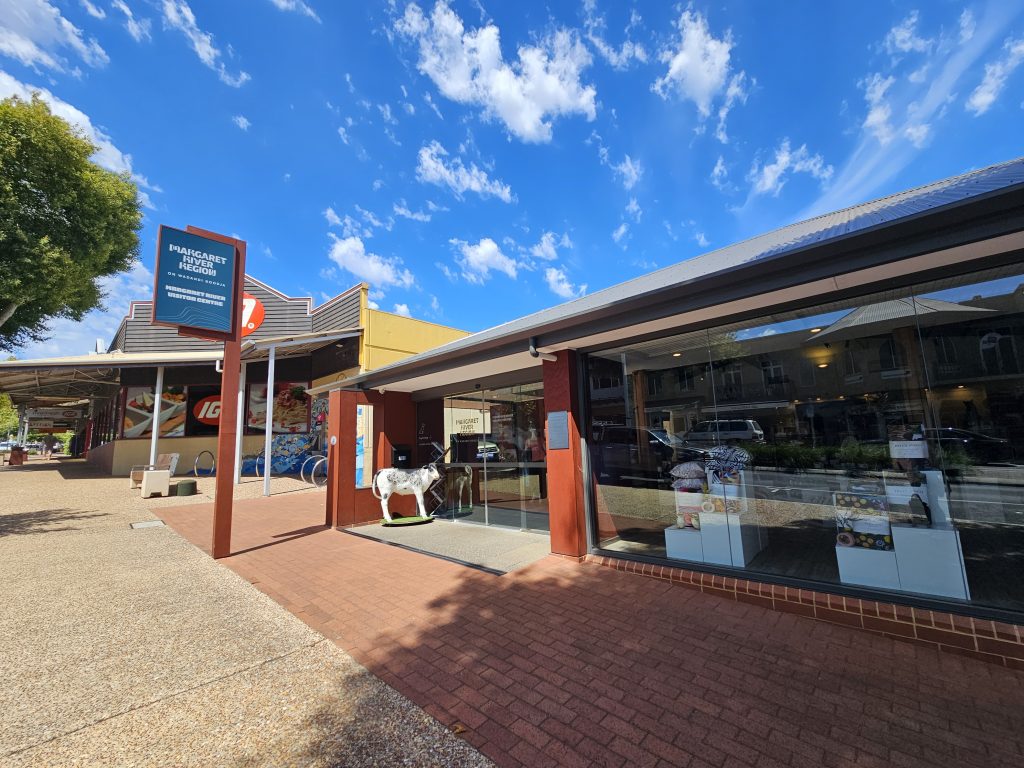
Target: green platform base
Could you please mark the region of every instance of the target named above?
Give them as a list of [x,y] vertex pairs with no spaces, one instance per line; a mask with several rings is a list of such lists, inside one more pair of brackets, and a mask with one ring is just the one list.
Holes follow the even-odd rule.
[[395,518],[391,521],[387,521],[385,518],[380,520],[381,525],[387,527],[404,526],[431,523],[434,521],[434,517],[425,517],[418,516],[414,517],[401,517]]

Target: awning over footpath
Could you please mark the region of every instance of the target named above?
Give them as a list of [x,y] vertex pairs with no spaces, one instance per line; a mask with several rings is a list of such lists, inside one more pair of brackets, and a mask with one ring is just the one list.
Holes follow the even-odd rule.
[[[72,356],[23,360],[0,361],[0,393],[8,394],[16,406],[35,407],[65,404],[93,398],[109,397],[120,384],[120,370],[128,368],[163,368],[219,363],[223,357],[222,350],[199,350],[193,351],[124,353],[119,351]],[[278,358],[303,356],[344,339],[360,335],[362,328],[355,327],[242,342],[242,362],[254,362],[268,359],[272,347]]]

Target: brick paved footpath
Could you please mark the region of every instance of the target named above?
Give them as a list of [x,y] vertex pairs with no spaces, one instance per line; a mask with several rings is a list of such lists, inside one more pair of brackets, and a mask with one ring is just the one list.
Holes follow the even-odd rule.
[[[322,497],[303,494],[235,503],[234,555],[222,562],[349,652],[369,670],[464,737],[501,766],[755,766],[765,768],[788,766],[1024,766],[1024,673],[847,628],[722,599],[657,580],[550,557],[526,569],[500,577],[323,527]],[[208,551],[211,506],[197,505],[159,511],[168,524]]]

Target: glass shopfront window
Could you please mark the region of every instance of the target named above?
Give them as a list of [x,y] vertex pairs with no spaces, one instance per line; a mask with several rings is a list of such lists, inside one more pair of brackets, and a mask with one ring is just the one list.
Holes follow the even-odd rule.
[[444,405],[444,437],[448,450],[446,463],[445,502],[435,516],[454,520],[540,531],[549,531],[544,427],[545,417],[542,385],[538,383],[470,393],[446,398]]
[[819,306],[590,354],[591,467],[594,474],[596,528],[601,548],[810,581],[901,592],[1024,612],[1024,277],[1017,266]]

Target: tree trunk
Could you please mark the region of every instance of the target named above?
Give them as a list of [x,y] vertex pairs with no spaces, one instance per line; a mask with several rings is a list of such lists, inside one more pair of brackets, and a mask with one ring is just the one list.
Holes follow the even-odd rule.
[[0,313],[0,328],[6,323],[21,304],[20,302],[11,301]]

